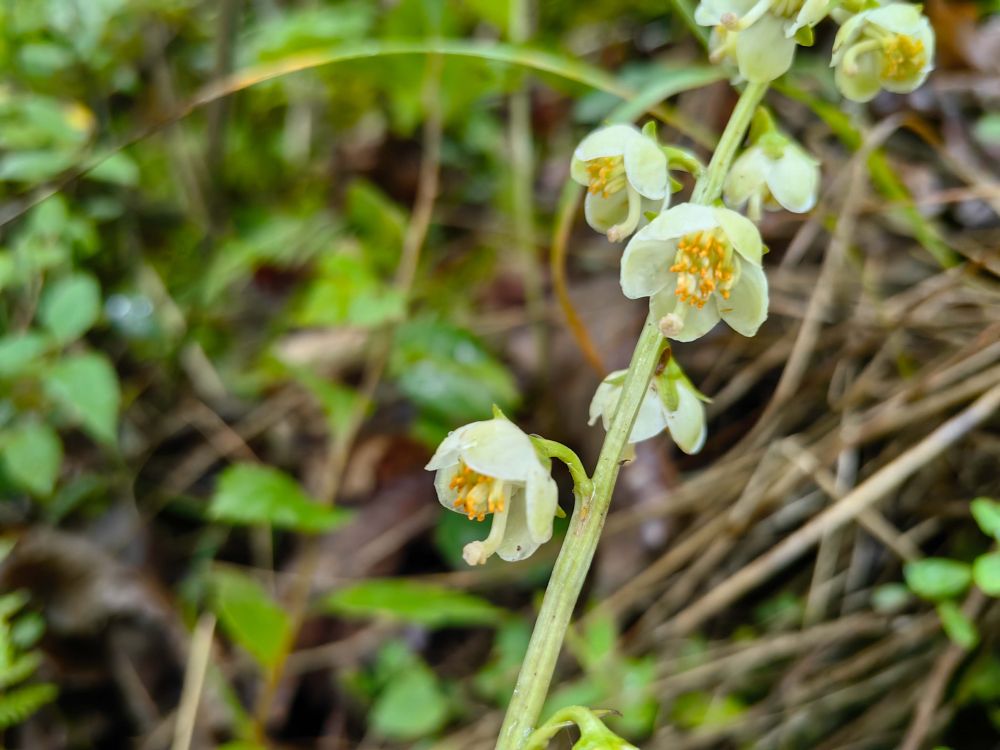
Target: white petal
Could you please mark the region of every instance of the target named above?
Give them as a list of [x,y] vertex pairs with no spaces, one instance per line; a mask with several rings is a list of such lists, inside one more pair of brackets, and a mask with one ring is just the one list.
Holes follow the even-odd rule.
[[741,266],[739,277],[731,292],[730,300],[723,300],[720,296],[717,303],[723,319],[729,326],[742,335],[749,337],[755,335],[761,324],[766,320],[768,312],[768,290],[766,277],[762,269],[758,266],[746,263]]
[[662,292],[651,298],[650,308],[653,318],[658,321],[669,313],[684,314],[683,327],[679,333],[668,338],[685,343],[702,337],[719,322],[720,316],[715,304],[711,301],[700,309],[679,301],[673,293]]
[[571,160],[571,178],[580,185],[588,186],[590,181],[590,176],[585,163],[574,156]]
[[795,144],[788,144],[783,155],[773,166],[768,177],[767,184],[776,201],[787,210],[796,213],[803,213],[812,209],[816,204],[820,174],[818,162]]
[[682,203],[670,208],[637,233],[635,239],[641,239],[668,240],[678,238],[687,234],[713,228],[718,225],[714,211],[711,207],[690,203]]
[[685,383],[678,383],[679,402],[678,409],[673,412],[667,412],[666,417],[671,436],[674,441],[682,451],[688,454],[694,454],[700,451],[704,444],[707,434],[704,405]]
[[455,465],[458,463],[462,442],[462,435],[468,425],[449,433],[439,446],[429,462],[425,467],[426,470],[437,470],[443,467]]
[[456,472],[457,464],[455,466],[438,470],[435,476],[434,482],[437,495],[439,501],[446,509],[457,512],[465,512],[464,508],[460,509],[454,505],[458,495],[457,490],[451,488],[450,483]]
[[552,527],[558,501],[558,492],[557,485],[548,473],[540,468],[528,476],[525,488],[526,517],[529,533],[533,541],[540,544],[550,540],[552,533]]
[[616,225],[625,219],[628,211],[626,190],[620,190],[606,198],[599,193],[587,193],[584,204],[585,218],[589,226],[601,233],[606,233],[611,227]]
[[668,188],[668,162],[665,154],[652,139],[642,136],[637,139],[630,139],[625,148],[624,155],[624,163],[627,179],[638,192],[645,197],[655,200],[663,200]]
[[863,103],[871,100],[877,95],[881,87],[879,79],[878,58],[875,53],[866,53],[859,56],[856,61],[857,67],[857,72],[851,75],[846,72],[843,64],[837,66],[835,70],[835,82],[837,87],[844,96],[850,100]]
[[870,11],[864,11],[851,17],[840,27],[834,41],[831,66],[838,65],[848,49],[859,39],[865,28]]
[[786,36],[793,37],[799,28],[808,27],[813,27],[823,20],[829,12],[832,4],[830,0],[806,0],[799,12],[794,23],[790,26],[786,32]]
[[917,36],[922,30],[925,24],[929,25],[928,19],[922,14],[918,6],[907,3],[894,3],[871,10],[867,14],[867,21],[893,33],[911,36]]
[[736,159],[725,180],[723,193],[726,204],[735,208],[742,207],[752,195],[759,192],[765,181],[765,176],[768,170],[768,158],[759,147],[755,146],[746,150]]
[[629,437],[629,442],[634,444],[651,438],[661,433],[668,425],[668,419],[666,410],[658,393],[652,389],[648,389],[642,400],[637,417]]
[[669,271],[676,253],[676,243],[672,241],[660,241],[643,239],[642,235],[647,227],[633,237],[627,245],[621,261],[620,270],[620,281],[623,294],[630,299],[635,299],[650,296],[676,283],[676,274]]
[[749,219],[734,211],[724,208],[716,208],[715,211],[718,223],[723,229],[728,239],[732,244],[737,253],[749,262],[758,265],[762,263],[763,246],[759,231],[754,223]]
[[509,499],[509,503],[505,512],[508,516],[503,540],[496,553],[501,559],[512,562],[522,560],[530,556],[540,545],[532,539],[528,529],[525,500],[522,488],[517,488],[515,492]]
[[791,66],[796,46],[795,40],[786,37],[784,31],[784,21],[780,18],[767,14],[747,29],[738,32],[736,44],[736,53],[740,74],[749,81],[763,83],[772,81],[784,74]]
[[492,477],[512,481],[524,481],[528,474],[540,466],[540,462],[528,436],[515,425],[505,419],[499,418],[468,425],[463,436],[462,457],[466,464],[476,472]]
[[602,419],[603,426],[606,432],[609,427],[612,414],[620,396],[621,388],[621,383],[610,383],[605,380],[599,384],[590,403],[588,425],[594,425],[598,418]]
[[574,158],[584,162],[592,159],[613,156],[622,156],[625,151],[626,144],[631,140],[642,137],[639,130],[633,126],[624,124],[616,124],[601,128],[586,136],[574,152]]

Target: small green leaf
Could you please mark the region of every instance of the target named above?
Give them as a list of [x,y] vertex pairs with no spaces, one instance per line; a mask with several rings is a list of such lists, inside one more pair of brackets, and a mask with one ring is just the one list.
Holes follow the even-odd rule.
[[40,308],[40,321],[54,336],[61,343],[71,342],[87,331],[98,318],[100,311],[100,288],[96,280],[89,274],[77,273],[58,280],[47,289]]
[[107,444],[115,444],[117,440],[117,425],[120,397],[118,380],[114,369],[105,356],[93,353],[86,353],[66,357],[55,364],[43,375],[44,387],[49,396],[80,422],[84,430],[97,440]]
[[86,178],[128,187],[138,184],[140,174],[139,169],[135,162],[123,152],[117,152],[98,164],[86,174]]
[[972,581],[972,571],[968,564],[945,558],[931,558],[908,563],[904,568],[904,574],[907,584],[914,593],[923,598],[933,601],[952,598],[961,595]]
[[423,664],[419,664],[392,680],[374,703],[369,718],[373,730],[386,739],[403,742],[416,740],[434,733],[444,725],[448,717],[448,702],[434,673]]
[[936,608],[946,634],[952,642],[967,650],[972,649],[978,643],[979,637],[975,624],[967,618],[958,606],[952,601],[942,601]]
[[979,556],[973,563],[973,577],[976,585],[985,593],[993,597],[1000,597],[1000,551]]
[[324,609],[335,614],[352,617],[379,617],[422,625],[428,627],[461,626],[496,626],[507,616],[505,611],[476,596],[428,584],[400,579],[385,579],[365,581],[330,594],[323,602]]
[[0,161],[0,180],[28,183],[33,183],[49,179],[66,170],[76,162],[76,157],[71,153],[52,151],[21,151],[7,154]]
[[1000,541],[1000,503],[990,498],[984,497],[980,497],[973,500],[970,505],[971,511],[973,516],[983,533]]
[[291,477],[271,467],[248,464],[236,464],[225,469],[220,477],[208,511],[209,518],[227,523],[244,525],[269,524],[278,528],[306,532],[327,531],[348,521],[351,514],[345,511],[320,505],[307,495]]
[[21,374],[37,361],[47,348],[47,341],[45,337],[37,333],[30,332],[22,334],[16,334],[0,337],[0,376],[7,377],[15,377]]
[[230,570],[217,570],[212,574],[213,596],[213,607],[222,626],[229,638],[249,652],[260,665],[266,668],[273,668],[281,657],[291,633],[291,625],[285,612],[254,580]]
[[36,496],[47,496],[52,493],[58,476],[63,454],[61,441],[55,431],[46,424],[38,422],[27,422],[13,428],[3,436],[1,452],[6,473],[15,483]]

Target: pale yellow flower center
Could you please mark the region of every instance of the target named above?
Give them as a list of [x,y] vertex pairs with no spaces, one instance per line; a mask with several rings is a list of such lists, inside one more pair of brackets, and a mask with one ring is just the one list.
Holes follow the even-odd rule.
[[588,191],[592,194],[599,194],[606,198],[626,187],[626,177],[623,156],[611,156],[592,159],[586,162],[586,167],[589,179],[588,184]]
[[454,506],[463,509],[469,520],[484,521],[488,513],[504,512],[505,498],[503,482],[475,471],[460,460],[458,469],[449,482],[449,488],[458,491]]
[[678,242],[674,261],[669,270],[679,275],[675,292],[679,300],[700,309],[706,304],[713,292],[717,292],[725,299],[729,298],[734,279],[734,267],[731,243],[720,228],[685,234]]
[[882,42],[882,61],[881,74],[883,78],[895,81],[905,81],[919,74],[926,64],[927,56],[923,41],[907,35],[898,34],[886,37]]

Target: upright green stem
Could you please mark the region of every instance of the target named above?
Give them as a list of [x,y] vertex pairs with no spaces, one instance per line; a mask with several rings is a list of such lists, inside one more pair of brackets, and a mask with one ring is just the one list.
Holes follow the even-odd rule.
[[[566,631],[599,541],[620,467],[621,457],[664,344],[655,321],[648,318],[639,338],[623,385],[619,403],[604,442],[593,478],[593,494],[576,508],[551,576],[496,746],[496,750],[520,750],[536,725],[543,706]],[[696,185],[691,201],[709,205],[719,197],[726,174],[750,124],[754,112],[767,89],[767,84],[749,84],[742,93],[704,175]]]

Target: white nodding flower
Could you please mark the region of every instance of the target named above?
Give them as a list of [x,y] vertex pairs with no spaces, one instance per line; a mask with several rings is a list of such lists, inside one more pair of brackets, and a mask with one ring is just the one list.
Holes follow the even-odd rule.
[[710,45],[712,60],[734,60],[742,78],[752,82],[769,82],[783,75],[791,66],[800,31],[811,29],[828,15],[833,5],[832,0],[701,0],[694,14],[697,24],[714,27],[715,32]]
[[749,216],[756,220],[760,218],[762,207],[773,211],[782,208],[795,213],[804,213],[814,208],[817,198],[820,174],[819,162],[791,139],[777,132],[772,131],[763,135],[736,159],[725,180],[723,194],[726,204],[733,208],[741,208],[749,202]]
[[695,340],[707,333],[721,319],[743,336],[753,336],[767,317],[768,301],[767,281],[760,264],[764,248],[757,228],[749,219],[729,209],[685,203],[669,209],[637,233],[628,244],[621,261],[621,286],[625,296],[634,299],[649,296],[651,313],[660,324],[660,330],[668,338],[684,342]]
[[669,205],[670,189],[667,158],[655,139],[631,125],[615,124],[595,130],[579,144],[572,157],[571,174],[573,180],[587,187],[588,193],[585,199],[585,214],[588,224],[597,231],[605,233],[612,242],[622,241],[635,231],[645,211],[658,211]]
[[484,564],[494,553],[504,560],[514,561],[526,558],[551,537],[553,520],[557,507],[557,487],[548,470],[539,458],[529,437],[514,424],[501,418],[467,424],[450,433],[440,445],[425,469],[436,471],[435,485],[439,501],[447,509],[465,514],[468,518],[483,521],[489,515],[494,516],[488,538],[467,544],[462,555],[469,565]]
[[933,68],[935,37],[933,28],[918,6],[905,3],[895,3],[856,13],[842,25],[835,39],[831,64],[835,69],[835,83],[846,98],[859,102],[869,102],[882,89],[897,93],[907,93],[913,91],[923,83]]
[[[688,454],[697,454],[704,445],[707,433],[704,407],[700,395],[677,367],[669,368],[660,376],[654,377],[640,405],[639,411],[628,442],[633,444],[649,439],[668,429],[672,439],[682,451]],[[619,370],[608,375],[598,387],[590,405],[589,424],[593,426],[600,417],[606,431],[620,399],[626,370]]]

